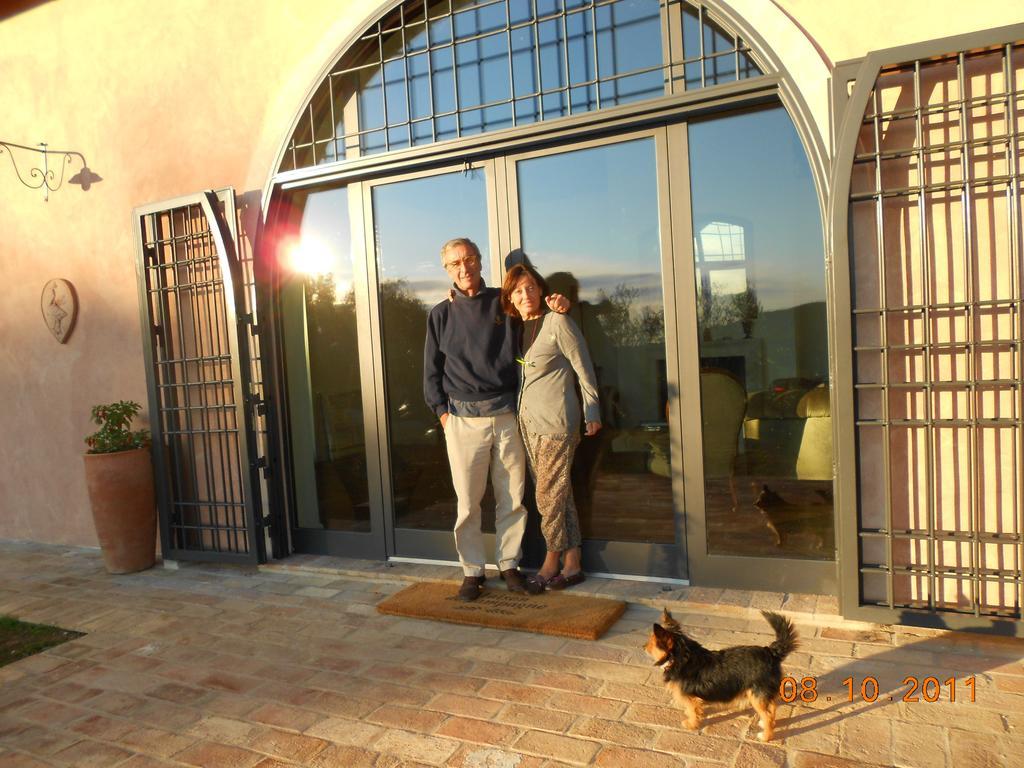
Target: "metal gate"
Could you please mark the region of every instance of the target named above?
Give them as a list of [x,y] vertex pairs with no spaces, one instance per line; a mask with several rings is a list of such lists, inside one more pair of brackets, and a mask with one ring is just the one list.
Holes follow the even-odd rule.
[[135,209],[133,217],[137,249],[137,273],[147,375],[162,547],[164,559],[255,563],[266,560],[261,469],[266,459],[260,458],[254,421],[263,416],[261,391],[253,388],[252,341],[254,335],[253,312],[246,312],[243,272],[235,246],[236,205],[233,189],[191,195]]
[[837,69],[836,102],[846,113],[838,140],[833,207],[837,284],[837,349],[850,349],[850,359],[838,361],[840,388],[846,392],[839,428],[840,499],[845,510],[842,554],[844,615],[860,618],[1023,635],[1024,569],[1024,297],[1022,290],[1022,181],[1024,177],[1024,24],[871,54],[856,70]]

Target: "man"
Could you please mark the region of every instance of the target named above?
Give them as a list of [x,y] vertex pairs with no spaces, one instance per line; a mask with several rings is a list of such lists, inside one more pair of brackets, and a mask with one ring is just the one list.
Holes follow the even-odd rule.
[[[483,591],[485,560],[480,505],[489,472],[496,504],[497,561],[501,577],[511,592],[535,592],[518,569],[527,512],[522,503],[526,473],[525,455],[516,418],[516,404],[519,384],[518,345],[515,330],[502,310],[499,289],[486,287],[481,276],[482,260],[478,247],[468,238],[456,238],[443,245],[440,260],[454,284],[448,298],[434,307],[429,314],[424,353],[424,395],[427,404],[439,418],[444,430],[452,478],[458,501],[454,537],[464,576],[457,598],[464,601],[476,600]],[[569,303],[561,296],[551,296],[547,304],[557,311],[566,311]]]

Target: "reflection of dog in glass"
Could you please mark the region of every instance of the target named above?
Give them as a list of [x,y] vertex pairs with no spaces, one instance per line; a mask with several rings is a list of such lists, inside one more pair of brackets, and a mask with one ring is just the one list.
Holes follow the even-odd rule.
[[774,732],[776,704],[782,678],[781,662],[797,647],[797,634],[791,621],[780,614],[762,611],[763,616],[775,632],[776,640],[767,646],[734,646],[719,650],[709,650],[684,634],[680,625],[665,609],[660,624],[655,624],[644,650],[663,671],[664,683],[685,713],[684,726],[691,730],[699,729],[706,703],[735,703],[745,700],[751,704],[760,717],[760,741],[771,741]]
[[805,534],[812,537],[814,548],[819,551],[824,548],[827,529],[830,525],[831,515],[820,514],[824,508],[820,505],[802,505],[792,503],[784,499],[765,483],[753,504],[761,514],[768,528],[774,536],[776,546],[787,547],[794,536]]

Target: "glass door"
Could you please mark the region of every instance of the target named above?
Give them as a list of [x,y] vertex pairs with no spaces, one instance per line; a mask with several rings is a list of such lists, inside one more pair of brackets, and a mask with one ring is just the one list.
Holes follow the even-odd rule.
[[687,484],[687,520],[691,577],[697,584],[784,591],[835,593],[836,587],[834,512],[825,264],[819,208],[806,155],[791,120],[782,105],[692,121],[672,128],[679,156],[688,161],[689,211],[679,211],[679,220],[693,249],[689,264],[680,259],[678,271],[689,284],[683,313],[696,321],[695,333],[682,343],[687,349],[684,378],[699,397],[686,400],[684,419],[701,433],[685,457]]
[[686,576],[682,505],[678,367],[677,363],[667,139],[665,128],[509,157],[503,165],[509,191],[511,244],[522,247],[552,289],[571,299],[570,313],[586,339],[598,379],[603,428],[596,436],[581,438],[572,473],[575,498],[580,517],[585,571],[681,579]]
[[[457,510],[442,430],[423,400],[423,347],[428,313],[450,290],[439,248],[452,237],[469,237],[481,248],[487,284],[500,285],[504,254],[522,247],[552,288],[571,299],[570,315],[586,338],[598,378],[603,430],[581,441],[571,476],[583,534],[584,568],[588,571],[671,579],[688,578],[695,584],[803,591],[834,591],[836,580],[825,268],[816,196],[802,146],[784,108],[773,106],[566,144],[475,163],[309,190],[286,190],[276,216],[297,246],[278,249],[301,266],[281,286],[295,511],[293,533],[298,551],[456,561],[452,531]],[[484,530],[493,553],[493,498],[488,491],[483,504]],[[536,526],[525,551],[543,549]]]
[[[379,351],[379,373],[376,378],[377,432],[382,436],[380,458],[385,523],[392,556],[420,559],[457,560],[452,533],[456,515],[456,504],[442,428],[425,404],[423,392],[423,353],[428,313],[434,305],[446,299],[451,283],[442,267],[440,249],[445,242],[456,237],[469,237],[481,250],[485,283],[493,286],[500,277],[498,266],[500,250],[492,163],[394,177],[366,184],[364,195],[366,240],[373,256],[368,261],[370,285],[375,287],[372,327],[374,349]],[[488,491],[483,502],[484,531],[488,535],[488,552],[493,548],[494,516],[493,495]]]
[[379,485],[373,481],[377,451],[373,402],[365,397],[373,388],[373,365],[368,341],[369,313],[363,232],[362,191],[359,184],[284,191],[272,210],[276,255],[280,266],[279,287],[282,337],[285,365],[291,472],[285,474],[292,495],[291,533],[296,551],[366,558],[384,558],[385,549]]

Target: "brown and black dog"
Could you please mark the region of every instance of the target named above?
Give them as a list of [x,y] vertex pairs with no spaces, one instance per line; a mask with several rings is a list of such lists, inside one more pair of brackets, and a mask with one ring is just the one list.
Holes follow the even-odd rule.
[[760,717],[760,741],[770,741],[774,732],[776,704],[782,678],[781,661],[797,647],[797,634],[790,620],[776,613],[761,611],[775,632],[776,640],[768,646],[737,646],[715,651],[704,648],[700,643],[686,636],[668,611],[664,609],[660,624],[655,624],[644,650],[663,671],[665,684],[685,713],[684,726],[692,731],[700,728],[705,703],[729,703],[746,698]]

